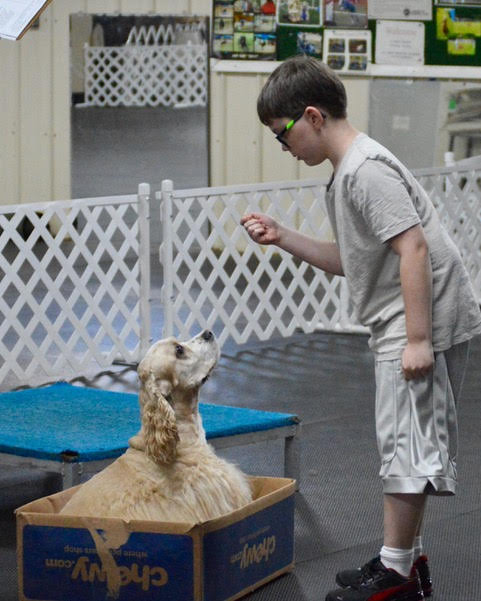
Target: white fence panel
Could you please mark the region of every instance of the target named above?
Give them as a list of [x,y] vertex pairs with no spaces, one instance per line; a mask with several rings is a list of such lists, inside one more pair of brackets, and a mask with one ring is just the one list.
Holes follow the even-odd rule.
[[144,187],[139,195],[0,207],[0,381],[3,389],[44,383],[94,373],[118,360],[133,362],[140,360],[149,343],[150,332],[149,281],[149,195]]
[[206,106],[207,98],[207,44],[187,44],[185,45],[141,46],[130,45],[119,47],[84,47],[85,69],[85,105],[90,106],[108,107],[125,106]]
[[164,334],[187,337],[202,328],[208,328],[216,332],[222,345],[229,337],[240,345],[253,338],[265,340],[275,336],[288,336],[299,330],[310,332],[320,328],[336,330],[352,331],[345,304],[347,298],[341,292],[342,278],[329,276],[305,263],[296,261],[291,255],[271,246],[264,247],[247,243],[246,234],[238,223],[245,212],[262,210],[301,232],[326,238],[330,237],[330,226],[323,210],[325,185],[317,180],[310,181],[248,185],[180,191],[173,191],[165,181],[161,197],[163,232],[161,255],[164,272],[163,304],[164,308]]
[[179,37],[190,37],[193,43],[199,43],[207,38],[207,24],[206,19],[202,18],[199,21],[170,23],[157,25],[149,25],[133,26],[129,33],[126,43],[126,45],[143,45],[141,46],[176,44]]
[[[328,240],[332,236],[324,205],[326,182],[311,180],[178,191],[173,190],[172,182],[166,180],[158,197],[161,201],[163,240],[160,254],[164,275],[162,298],[164,314],[164,335],[190,336],[203,327],[211,329],[218,335],[221,345],[230,338],[239,345],[251,339],[265,340],[278,336],[289,336],[297,330],[309,332],[319,329],[347,332],[367,332],[353,317],[344,278],[330,276],[294,259],[291,255],[271,246],[262,247],[248,242],[247,235],[239,225],[240,218],[246,211],[261,211],[304,233]],[[469,168],[458,166],[418,171],[416,175],[431,195],[443,222],[458,245],[481,302],[481,165]]]
[[419,170],[415,172],[418,179],[430,196],[440,216],[441,221],[458,247],[469,274],[479,301],[481,304],[481,159],[476,160],[471,159],[443,168]]

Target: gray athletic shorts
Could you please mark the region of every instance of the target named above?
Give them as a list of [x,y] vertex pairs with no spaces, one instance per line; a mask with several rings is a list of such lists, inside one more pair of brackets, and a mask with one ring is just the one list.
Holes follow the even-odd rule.
[[407,493],[456,494],[457,421],[456,408],[461,389],[468,356],[469,341],[455,346],[446,351],[435,353],[435,364],[432,372],[426,378],[406,381],[403,375],[400,360],[377,360],[375,369],[376,381],[376,430],[378,446],[382,464],[380,472],[384,493]]

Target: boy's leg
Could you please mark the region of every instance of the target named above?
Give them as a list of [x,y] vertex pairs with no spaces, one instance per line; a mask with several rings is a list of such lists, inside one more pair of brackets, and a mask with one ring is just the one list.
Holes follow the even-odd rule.
[[[376,428],[382,463],[381,472],[384,487],[385,533],[384,554],[395,561],[407,561],[406,556],[413,555],[416,536],[418,544],[427,493],[454,494],[456,487],[456,454],[457,438],[456,405],[460,392],[467,359],[468,343],[462,343],[443,353],[438,353],[433,373],[429,377],[407,383],[403,377],[400,362],[381,361],[376,364]],[[345,594],[341,588],[328,593],[327,600],[354,600],[358,590],[360,599],[366,599],[366,587],[371,586],[374,598],[381,592],[389,598],[390,591],[398,591],[410,599],[421,599],[423,593],[413,581],[413,577],[404,578],[385,568],[378,556],[357,570],[345,570],[337,574],[336,581],[340,587],[351,587]],[[433,589],[425,555],[414,559],[414,566],[420,575],[425,596],[429,596]]]
[[412,549],[414,545],[414,541],[415,537],[419,531],[420,524],[422,519],[427,496],[426,494],[384,494],[384,546],[402,549]]
[[418,558],[414,556],[414,543],[423,515],[426,498],[426,494],[384,494],[384,544],[380,552],[380,559],[385,568],[394,570],[405,577],[410,575],[414,561]]

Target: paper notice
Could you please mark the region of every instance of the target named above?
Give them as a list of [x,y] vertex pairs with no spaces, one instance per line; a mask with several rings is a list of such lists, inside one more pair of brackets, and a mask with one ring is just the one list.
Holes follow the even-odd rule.
[[432,20],[432,0],[369,0],[368,7],[368,19],[390,19],[413,20]]
[[0,37],[15,40],[20,38],[51,1],[52,0],[3,0],[0,9]]
[[376,39],[375,62],[378,64],[401,65],[424,65],[424,23],[416,23],[396,21],[378,21],[376,27]]

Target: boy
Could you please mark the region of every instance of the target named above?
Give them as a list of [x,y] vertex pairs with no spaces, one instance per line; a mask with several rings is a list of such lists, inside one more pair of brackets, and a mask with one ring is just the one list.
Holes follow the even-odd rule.
[[346,277],[353,305],[360,322],[370,328],[370,346],[375,355],[376,395],[376,432],[381,461],[384,508],[384,542],[379,555],[359,569],[339,572],[335,578],[339,588],[328,593],[325,601],[367,601],[381,598],[385,601],[415,601],[431,594],[432,588],[426,556],[422,554],[421,525],[426,499],[428,494],[451,495],[456,490],[456,406],[466,365],[469,340],[481,331],[481,313],[458,251],[440,224],[435,210],[426,193],[405,166],[381,145],[355,129],[347,120],[345,88],[338,77],[319,61],[309,57],[297,56],[283,62],[270,76],[259,96],[257,107],[260,120],[272,130],[284,150],[308,165],[318,165],[328,158],[334,170],[326,195],[327,210],[337,242],[320,241],[284,227],[268,216],[256,213],[247,214],[240,220],[252,239],[261,244],[274,244],[325,271]]

